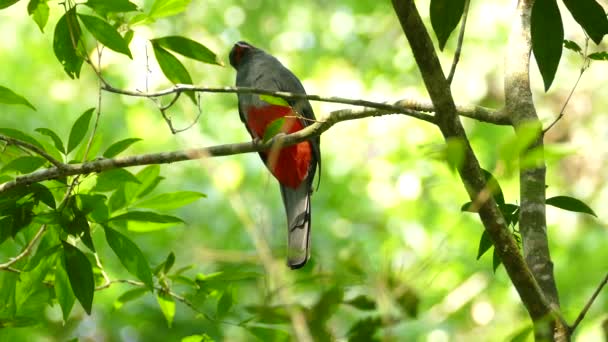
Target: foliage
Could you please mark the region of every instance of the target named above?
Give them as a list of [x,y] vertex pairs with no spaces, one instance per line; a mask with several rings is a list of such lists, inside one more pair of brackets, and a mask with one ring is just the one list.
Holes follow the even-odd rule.
[[[203,163],[166,166],[151,165],[136,170],[120,168],[15,187],[0,196],[0,239],[3,261],[25,252],[24,257],[0,266],[0,327],[0,339],[21,340],[52,336],[58,339],[87,338],[75,327],[83,323],[84,313],[93,317],[110,340],[123,338],[124,328],[135,329],[142,340],[159,339],[202,341],[229,339],[290,340],[294,314],[303,315],[315,340],[373,341],[397,337],[402,340],[418,339],[434,331],[456,332],[474,338],[478,329],[487,329],[474,315],[477,306],[490,301],[497,307],[492,338],[526,339],[532,330],[527,325],[521,330],[511,323],[525,320],[515,301],[499,300],[510,294],[505,274],[498,269],[501,261],[494,249],[492,267],[478,261],[494,244],[472,215],[460,216],[457,203],[465,202],[453,173],[464,161],[461,142],[451,140],[443,150],[436,147],[436,136],[422,128],[388,118],[384,127],[374,121],[324,137],[330,162],[321,190],[313,195],[315,223],[312,264],[291,274],[282,263],[278,238],[283,232],[277,191],[254,158],[220,162],[213,172]],[[383,3],[349,1],[348,6],[322,9],[313,4],[288,5],[284,3],[247,4],[210,2],[209,8],[188,0],[158,0],[136,3],[126,0],[66,1],[64,6],[44,0],[23,1],[31,21],[24,31],[36,31],[44,47],[39,56],[30,51],[39,68],[31,83],[41,83],[34,91],[13,73],[0,81],[0,106],[17,114],[0,118],[0,134],[42,150],[47,156],[5,140],[0,160],[0,185],[53,166],[53,160],[70,164],[125,156],[129,153],[175,148],[175,141],[166,143],[160,117],[141,117],[146,105],[105,97],[98,102],[96,71],[113,84],[128,85],[129,64],[144,50],[135,43],[145,36],[153,52],[145,61],[155,66],[171,84],[232,83],[233,73],[223,78],[222,57],[212,50],[221,45],[223,50],[240,35],[274,48],[277,55],[290,55],[289,47],[302,53],[292,64],[296,74],[324,80],[312,85],[322,91],[329,72],[358,69],[365,88],[390,83],[396,90],[414,78],[410,61],[391,63],[397,52],[385,47],[385,34],[378,27],[396,25]],[[520,205],[514,199],[516,159],[540,133],[540,127],[523,127],[525,138],[474,123],[470,132],[483,159],[487,187],[517,241]],[[555,0],[537,0],[532,15],[532,41],[545,92],[554,82],[564,47],[588,61],[606,61],[606,51],[589,52],[584,39],[564,40],[563,10]],[[188,137],[185,146],[245,139],[236,117],[216,113],[235,113],[234,101],[209,99],[203,107],[192,91],[185,94],[210,115],[200,124],[202,139]],[[580,267],[587,267],[580,280],[591,283],[602,269],[584,260],[608,256],[594,241],[603,236],[595,223],[584,222],[585,235],[560,237],[556,266],[569,261],[568,253],[581,248]],[[463,16],[465,1],[430,0],[430,22],[441,50],[452,51],[449,39]],[[564,1],[565,7],[592,41],[598,45],[608,30],[608,21],[596,1]],[[481,282],[483,294],[453,309],[444,303],[457,287],[476,277],[492,279],[492,285]],[[585,201],[560,194],[547,199],[546,204],[572,212],[598,216]],[[568,311],[577,311],[585,297],[578,281],[560,271]],[[56,85],[71,79],[78,91],[66,102],[44,96],[47,71]],[[309,44],[306,37],[284,35],[292,24],[316,33],[324,51],[298,47]],[[281,130],[285,119],[278,119],[263,136],[266,142]],[[574,192],[567,179],[549,189],[559,194]],[[330,31],[325,23],[315,20],[317,12],[336,16]],[[280,97],[260,96],[273,105],[287,105]],[[13,10],[19,1],[0,1],[0,9]],[[246,226],[276,226],[274,234],[258,227],[246,234]],[[477,212],[477,204],[467,201],[459,210]],[[481,102],[491,106],[496,99],[489,92]],[[112,60],[108,67],[94,58],[96,54]],[[178,107],[186,114],[193,104],[180,102]],[[277,258],[264,261],[265,249]],[[384,145],[370,145],[372,140],[385,140]],[[237,24],[240,15],[248,20]],[[189,121],[187,114],[177,120]]]

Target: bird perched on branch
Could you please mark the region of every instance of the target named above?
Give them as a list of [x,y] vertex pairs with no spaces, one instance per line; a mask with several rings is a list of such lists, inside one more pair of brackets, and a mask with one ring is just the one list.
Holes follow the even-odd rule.
[[[313,181],[317,167],[321,165],[320,140],[317,136],[314,139],[283,148],[277,147],[260,153],[260,157],[279,183],[287,218],[288,234],[288,242],[287,263],[290,268],[295,269],[304,266],[310,256],[311,206],[310,198],[313,188]],[[240,117],[253,139],[266,139],[278,133],[288,134],[298,131],[315,122],[315,116],[309,101],[305,99],[286,101],[280,98],[241,93],[238,97],[238,105]],[[301,94],[305,94],[305,90],[299,79],[273,56],[245,42],[240,41],[235,44],[230,52],[230,64],[237,70],[236,87],[250,87],[273,91],[280,91]]]

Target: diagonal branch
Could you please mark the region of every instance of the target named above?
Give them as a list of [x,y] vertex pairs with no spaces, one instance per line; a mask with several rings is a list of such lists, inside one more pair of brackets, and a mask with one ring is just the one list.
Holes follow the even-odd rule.
[[585,306],[578,316],[575,321],[570,328],[570,333],[572,333],[577,327],[584,318],[586,314],[595,300],[599,295],[599,294],[603,288],[608,282],[608,273],[600,283],[597,288],[594,292]]
[[[485,180],[481,171],[479,163],[467,139],[466,134],[458,117],[456,107],[453,100],[449,85],[443,73],[432,42],[413,1],[409,0],[392,0],[393,6],[412,50],[426,87],[436,110],[436,122],[446,140],[456,139],[462,142],[465,157],[462,165],[458,170],[471,200],[476,200],[485,187]],[[491,237],[508,274],[532,318],[536,321],[540,320],[550,313],[560,316],[558,312],[553,312],[538,284],[523,259],[515,241],[507,228],[505,220],[492,197],[490,195],[479,209],[479,214],[484,227]]]
[[35,246],[39,239],[43,236],[47,229],[46,224],[43,224],[35,235],[20,254],[6,262],[0,265],[0,270],[7,270],[13,272],[15,271],[11,266],[17,262],[30,254]]
[[[289,146],[318,136],[338,122],[382,115],[396,114],[388,111],[365,107],[356,109],[345,109],[331,112],[325,120],[316,122],[297,132],[287,135],[278,135],[266,142],[253,142],[219,145],[201,148],[159,153],[146,154],[108,159],[99,159],[78,164],[63,164],[59,167],[54,167],[39,170],[17,177],[13,180],[0,184],[0,193],[4,192],[21,185],[26,185],[67,176],[100,172],[118,168],[142,165],[171,163],[180,161],[255,152],[271,149],[274,144],[281,146]],[[402,109],[401,113],[429,122],[434,123],[435,118],[431,115],[412,110]]]
[[4,141],[8,144],[17,145],[15,146],[20,146],[37,154],[41,156],[57,167],[61,168],[64,164],[50,155],[42,149],[34,145],[24,141],[6,136],[4,135],[0,135],[0,141]]
[[470,0],[465,0],[460,30],[458,38],[457,47],[453,59],[452,65],[449,74],[447,78],[447,82],[451,85],[456,69],[457,65],[459,61],[463,44],[465,31],[469,8]]

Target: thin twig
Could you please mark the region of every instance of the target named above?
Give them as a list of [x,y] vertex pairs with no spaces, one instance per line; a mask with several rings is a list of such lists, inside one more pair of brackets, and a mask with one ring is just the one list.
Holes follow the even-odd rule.
[[64,164],[50,155],[42,149],[30,143],[13,138],[4,135],[0,135],[0,140],[4,141],[9,144],[20,146],[37,154],[41,156],[46,159],[55,166],[59,168],[63,168]]
[[[197,313],[201,314],[208,320],[213,322],[236,326],[240,326],[240,324],[221,320],[212,317],[203,311],[199,310],[195,305],[186,298],[176,293],[165,289],[159,286],[154,286],[155,291],[161,291],[167,294],[174,299],[184,304]],[[143,288],[147,288],[147,285],[142,282],[134,280],[126,279],[118,279],[116,280],[111,280],[100,286],[95,288],[95,291],[99,291],[107,289],[113,285],[118,283],[127,284],[134,286]]]
[[600,283],[595,291],[592,295],[583,309],[578,316],[575,321],[570,328],[570,332],[572,333],[578,326],[583,319],[593,303],[603,288],[608,282],[608,273]]
[[30,241],[22,252],[18,255],[7,262],[0,265],[0,270],[7,270],[12,272],[19,271],[12,268],[11,266],[31,253],[36,244],[45,232],[47,227],[46,224],[43,224],[35,235]]
[[[104,84],[103,90],[113,93],[129,96],[151,98],[157,98],[176,93],[187,91],[192,91],[206,93],[228,93],[269,95],[282,98],[286,100],[295,100],[306,99],[311,101],[346,104],[348,105],[372,108],[396,113],[409,115],[412,110],[431,113],[435,111],[434,107],[430,102],[405,99],[397,101],[393,103],[381,102],[376,102],[359,99],[351,99],[340,97],[329,97],[311,94],[304,94],[267,90],[258,88],[246,87],[205,87],[190,85],[179,84],[167,89],[147,93],[120,89]],[[495,110],[479,106],[457,106],[458,114],[467,117],[481,121],[501,125],[510,125],[509,119],[502,114],[503,110]],[[426,120],[424,118],[418,117],[416,118]]]
[[564,116],[565,110],[570,100],[582,77],[584,72],[588,69],[589,65],[589,59],[587,56],[589,38],[587,37],[585,41],[585,46],[583,54],[582,52],[583,61],[578,77],[569,94],[561,109],[559,115],[555,119],[548,127],[543,130],[543,135],[547,132]]
[[102,86],[104,83],[103,77],[101,75],[101,61],[103,49],[103,46],[100,47],[97,43],[97,47],[98,77],[99,83],[96,115],[94,124],[93,129],[87,143],[86,148],[83,155],[83,162],[87,160],[88,155],[98,128],[101,114],[102,96]]
[[459,61],[463,44],[464,37],[469,7],[469,0],[465,0],[463,12],[461,25],[456,50],[454,55],[452,64],[449,75],[447,79],[448,84],[451,84],[456,70],[457,65]]

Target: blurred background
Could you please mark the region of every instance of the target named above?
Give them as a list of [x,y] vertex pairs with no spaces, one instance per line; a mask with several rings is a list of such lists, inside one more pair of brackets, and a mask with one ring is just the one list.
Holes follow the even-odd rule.
[[[393,115],[339,123],[321,137],[323,166],[320,190],[313,194],[312,261],[304,270],[290,271],[285,265],[286,223],[278,187],[255,153],[161,165],[162,182],[156,192],[194,190],[208,196],[173,213],[187,223],[155,231],[126,233],[139,245],[152,265],[160,264],[171,251],[176,255],[176,267],[194,266],[185,273],[190,277],[230,269],[257,275],[231,284],[233,308],[218,321],[210,320],[178,302],[174,326],[169,329],[155,299],[151,294],[113,310],[114,300],[131,287],[121,283],[96,293],[92,316],[87,316],[77,303],[65,325],[58,305],[47,306],[44,325],[0,330],[0,341],[64,341],[76,337],[83,341],[176,341],[185,336],[205,333],[217,340],[256,340],[254,332],[235,325],[251,316],[251,306],[294,304],[311,308],[330,288],[343,288],[346,301],[364,294],[377,301],[372,312],[341,304],[326,323],[335,339],[344,340],[353,324],[374,315],[393,318],[377,334],[386,341],[505,341],[529,325],[528,317],[502,266],[493,274],[491,252],[476,260],[482,227],[476,215],[459,211],[468,199],[459,178],[447,166],[443,157],[443,140],[434,126],[405,116]],[[235,41],[245,40],[276,56],[301,79],[308,93],[380,101],[427,98],[423,84],[390,2],[350,0],[328,3],[324,1],[193,0],[183,14],[133,28],[132,61],[105,48],[101,62],[103,74],[114,87],[144,91],[171,87],[155,63],[148,39],[179,34],[201,42],[219,55],[226,68],[183,60],[197,86],[234,86],[235,72],[228,64],[228,53]],[[552,257],[564,316],[572,323],[608,269],[607,229],[608,105],[608,62],[594,62],[584,75],[562,118],[546,137],[548,151],[547,196],[566,195],[582,199],[596,211],[598,218],[546,207]],[[68,79],[52,52],[53,28],[64,8],[51,0],[51,18],[43,34],[27,15],[26,0],[0,12],[0,61],[0,83],[27,98],[37,107],[36,113],[23,106],[1,106],[0,125],[33,133],[37,127],[49,127],[66,138],[73,121],[87,108],[98,106],[97,77],[84,65],[80,81]],[[98,135],[102,150],[117,140],[134,137],[144,139],[130,148],[124,155],[159,152],[245,141],[250,139],[238,116],[235,94],[202,94],[202,114],[195,127],[173,136],[154,104],[150,100],[102,93]],[[499,1],[471,3],[463,50],[452,88],[457,103],[500,108],[503,102],[503,58],[515,1]],[[517,173],[500,171],[501,153],[513,139],[512,129],[462,119],[482,166],[495,173],[509,203],[519,203]],[[546,94],[536,65],[532,65],[531,76],[538,113],[546,127],[557,116],[580,71],[583,58],[565,49],[552,89]],[[574,337],[581,341],[602,341],[602,321],[608,319],[608,294],[603,291]],[[184,98],[170,112],[176,128],[187,127],[197,115],[197,108]],[[99,253],[112,279],[130,278],[106,245],[99,243]],[[565,38],[584,46],[584,32],[564,10]],[[440,56],[446,74],[449,69],[456,42],[455,32]],[[345,105],[313,102],[318,119]],[[214,317],[219,294],[201,300],[201,309]],[[428,0],[416,2],[428,24]],[[2,246],[2,261],[12,255],[14,248]],[[606,42],[599,47],[590,42],[589,52],[607,50]],[[153,1],[132,1],[147,10]],[[98,228],[93,239],[104,240]]]

